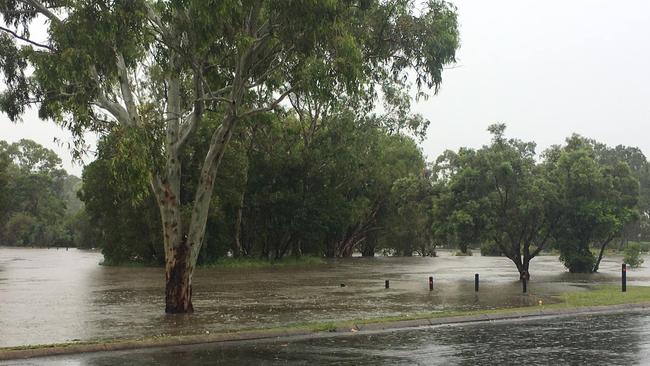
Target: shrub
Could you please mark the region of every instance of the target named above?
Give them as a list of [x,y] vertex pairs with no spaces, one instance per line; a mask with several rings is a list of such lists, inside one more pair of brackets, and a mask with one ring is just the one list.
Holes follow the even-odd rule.
[[502,254],[501,250],[498,245],[494,242],[488,242],[481,244],[480,251],[480,252],[482,256],[502,256]]
[[576,246],[569,247],[564,245],[561,249],[560,259],[569,270],[570,273],[588,273],[592,272],[596,260],[592,252]]
[[631,242],[626,247],[624,251],[624,262],[632,268],[639,268],[644,261],[641,257],[641,247],[639,243]]
[[460,250],[455,252],[454,255],[455,256],[472,256],[473,254],[471,250],[470,249],[466,249],[468,250],[464,253],[461,251]]
[[638,242],[639,246],[640,246],[640,250],[641,252],[646,253],[650,252],[650,242]]

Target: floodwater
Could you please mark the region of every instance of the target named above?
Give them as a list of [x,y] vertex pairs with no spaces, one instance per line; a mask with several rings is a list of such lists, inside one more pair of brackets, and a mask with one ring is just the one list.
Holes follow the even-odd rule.
[[304,339],[288,339],[214,344],[156,349],[73,355],[11,362],[6,364],[21,366],[45,364],[55,366],[162,365],[160,366],[221,364],[262,365],[465,365],[642,365],[650,363],[650,315],[646,314],[618,314],[552,318],[521,321],[490,322],[391,331],[366,334],[315,337]]
[[[619,283],[621,257],[607,257],[601,265],[602,273],[591,275],[569,275],[554,255],[535,258],[531,264],[532,280],[529,284],[529,295],[523,295],[516,270],[508,259],[491,257],[456,257],[447,252],[441,252],[438,258],[399,258],[389,257],[344,259],[306,268],[274,268],[245,270],[223,269],[197,269],[194,279],[193,301],[195,313],[191,315],[166,315],[163,310],[164,274],[162,268],[122,268],[98,266],[102,258],[101,253],[78,250],[0,248],[0,347],[23,345],[149,336],[194,334],[244,328],[277,326],[308,322],[333,321],[456,309],[482,309],[506,306],[535,305],[540,298],[549,303],[552,295],[567,291],[584,289],[594,283]],[[650,285],[650,268],[642,268],[627,273],[630,284]],[[474,293],[474,273],[480,273],[480,293]],[[428,291],[428,276],[434,276],[434,291]],[[390,280],[390,289],[383,288],[385,279]]]

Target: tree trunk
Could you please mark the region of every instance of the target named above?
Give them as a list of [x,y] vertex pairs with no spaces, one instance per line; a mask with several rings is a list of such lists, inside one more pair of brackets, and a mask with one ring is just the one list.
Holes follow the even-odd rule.
[[362,256],[365,257],[374,257],[375,255],[375,245],[367,242],[366,243],[362,248]]
[[328,258],[335,258],[336,256],[336,250],[337,242],[330,239],[329,238],[326,242],[325,256]]
[[242,184],[242,191],[239,198],[235,219],[234,242],[233,255],[237,257],[248,254],[248,250],[244,246],[242,242],[243,226],[244,226],[243,219],[243,213],[246,194],[248,185],[249,171],[255,139],[257,129],[253,127],[251,134],[246,156],[247,158],[247,163],[245,168],[244,177]]
[[165,312],[173,314],[180,313],[189,313],[193,312],[193,307],[191,299],[192,291],[192,282],[193,266],[189,263],[190,255],[190,249],[187,244],[183,244],[172,249],[172,254],[166,262],[166,279],[165,302],[166,303]]
[[234,239],[233,256],[237,257],[241,256],[242,252],[242,241],[241,237],[242,231],[242,227],[243,207],[244,203],[246,186],[244,185],[242,192],[239,199],[238,206],[236,211],[235,222],[234,235]]
[[613,239],[613,237],[610,237],[610,238],[601,244],[601,248],[599,252],[599,255],[596,261],[592,270],[593,274],[594,273],[598,272],[600,263],[603,257],[604,253],[605,250],[607,246]]
[[519,278],[520,280],[524,280],[524,279],[528,280],[530,279],[529,268],[529,259],[523,260],[522,262],[522,259],[520,255],[516,255],[513,259],[513,257],[509,258],[513,261],[517,268],[519,273]]
[[295,241],[294,242],[291,252],[294,257],[298,258],[302,256],[302,239],[300,239]]
[[520,272],[520,279],[529,281],[530,280],[530,276],[529,269],[530,258],[524,258],[524,260],[522,264],[522,272]]

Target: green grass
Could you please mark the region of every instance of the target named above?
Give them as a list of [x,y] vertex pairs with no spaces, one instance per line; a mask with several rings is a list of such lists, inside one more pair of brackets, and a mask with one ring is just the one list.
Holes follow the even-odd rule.
[[288,257],[277,260],[271,260],[256,258],[221,258],[213,262],[204,265],[204,267],[211,268],[247,269],[252,268],[284,267],[304,267],[316,265],[321,265],[326,263],[323,258],[317,257],[304,256],[302,257]]
[[603,306],[610,305],[630,304],[639,303],[650,302],[650,287],[628,286],[626,293],[621,292],[620,286],[612,285],[602,285],[593,290],[567,293],[563,294],[557,297],[561,302],[557,304],[550,305],[548,306],[565,307]]

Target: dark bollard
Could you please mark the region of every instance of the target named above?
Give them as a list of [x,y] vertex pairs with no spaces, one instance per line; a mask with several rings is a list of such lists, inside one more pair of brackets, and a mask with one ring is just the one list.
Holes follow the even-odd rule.
[[385,288],[388,289],[389,289],[389,280],[385,280]]
[[522,279],[523,293],[527,293],[527,281],[525,277]]
[[622,265],[622,292],[626,292],[626,265],[624,262]]
[[431,275],[429,278],[429,290],[432,291],[433,289],[433,278]]
[[477,272],[475,275],[475,292],[478,292],[479,290],[479,275]]
[[343,283],[341,283],[340,286],[342,288],[347,286]]

